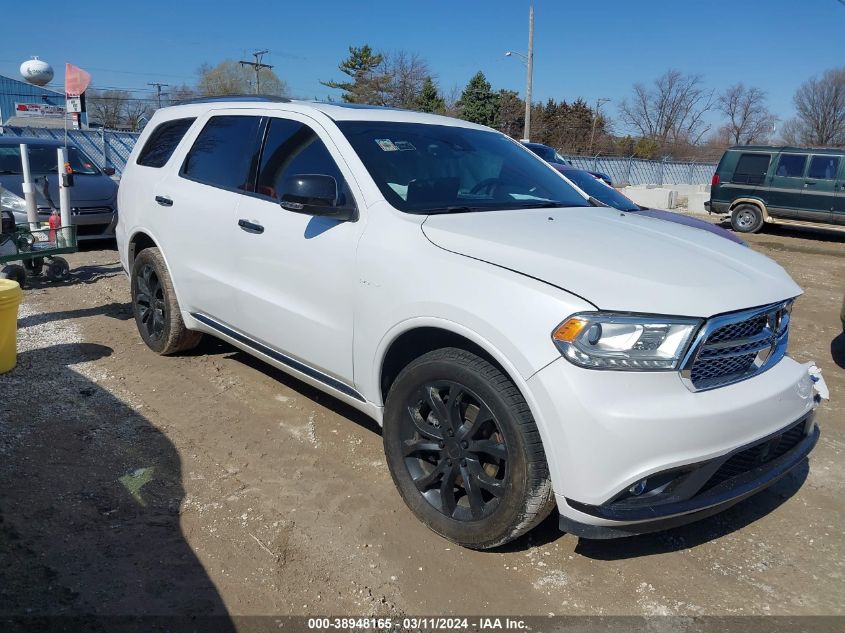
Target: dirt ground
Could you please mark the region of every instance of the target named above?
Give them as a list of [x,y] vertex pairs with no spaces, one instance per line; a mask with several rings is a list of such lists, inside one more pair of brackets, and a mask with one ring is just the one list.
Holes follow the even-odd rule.
[[845,479],[845,343],[838,317],[845,285],[845,233],[772,229],[749,238],[752,247],[778,260],[806,291],[795,307],[790,353],[801,361],[816,359],[830,387],[831,400],[818,411],[822,437],[807,466],[723,515],[664,533],[615,541],[588,541],[558,532],[554,516],[525,537],[496,552],[475,552],[460,548],[431,533],[409,513],[395,490],[383,458],[380,431],[374,423],[338,402],[210,337],[194,353],[161,359],[142,345],[130,313],[128,284],[112,245],[72,255],[73,281],[61,286],[38,281],[26,292],[19,319],[19,367],[0,379],[0,614],[428,614],[623,614],[640,615],[845,614],[845,504],[841,501]]

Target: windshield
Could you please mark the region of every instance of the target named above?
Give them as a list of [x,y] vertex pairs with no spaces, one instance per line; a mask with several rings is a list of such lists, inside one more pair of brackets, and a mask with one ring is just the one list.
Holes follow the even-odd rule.
[[565,206],[589,206],[584,197],[546,165],[509,138],[497,132],[458,127],[411,123],[355,121],[340,121],[337,125],[350,142],[386,199],[399,210],[411,213],[434,213]]
[[623,211],[636,211],[641,210],[639,206],[631,200],[613,188],[586,171],[578,170],[568,170],[562,173],[586,193],[604,204]]
[[[57,174],[57,147],[45,145],[28,145],[28,152],[31,172],[35,174]],[[16,146],[0,146],[0,174],[22,174],[20,147]],[[93,175],[100,173],[94,163],[80,150],[70,145],[67,149],[67,158],[74,174]]]

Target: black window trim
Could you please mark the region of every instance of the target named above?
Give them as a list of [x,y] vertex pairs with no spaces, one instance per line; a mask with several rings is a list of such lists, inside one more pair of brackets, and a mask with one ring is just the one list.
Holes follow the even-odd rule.
[[[198,118],[197,116],[186,116],[163,121],[152,130],[144,145],[139,152],[135,160],[136,166],[146,167],[154,169],[162,169],[168,165],[185,139]],[[189,120],[190,123],[172,150],[164,163],[158,166],[145,164],[140,162],[142,156],[157,132],[166,125]]]
[[[248,175],[247,182],[255,188],[257,180],[257,172],[260,161],[260,152],[263,151],[263,142],[267,117],[262,115],[248,114],[234,114],[226,112],[212,112],[210,116],[206,119],[191,145],[191,149],[207,125],[213,118],[225,116],[244,117],[256,118],[260,119],[255,139],[262,143],[259,153],[259,159],[257,163],[250,167],[252,173]],[[185,175],[184,171],[187,160],[190,153],[190,148],[182,160],[178,173],[179,178],[217,189],[251,197],[257,197],[258,193],[236,188],[221,186],[220,184],[202,180]]]

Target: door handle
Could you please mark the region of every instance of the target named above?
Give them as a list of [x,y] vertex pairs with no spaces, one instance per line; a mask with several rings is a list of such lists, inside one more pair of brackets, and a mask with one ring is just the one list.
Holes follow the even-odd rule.
[[816,182],[812,181],[805,181],[805,186],[813,186],[817,184]]
[[261,225],[241,218],[238,222],[238,226],[243,230],[249,233],[260,234],[264,232],[264,227]]
[[171,207],[173,205],[173,201],[169,197],[157,195],[155,196],[155,200],[159,205],[167,207]]

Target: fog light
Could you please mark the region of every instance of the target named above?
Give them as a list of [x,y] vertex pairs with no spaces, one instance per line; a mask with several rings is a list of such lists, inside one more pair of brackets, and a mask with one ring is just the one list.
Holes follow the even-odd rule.
[[645,491],[647,483],[647,479],[643,479],[630,487],[629,491],[632,495],[637,496],[641,495]]

